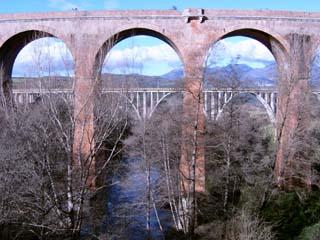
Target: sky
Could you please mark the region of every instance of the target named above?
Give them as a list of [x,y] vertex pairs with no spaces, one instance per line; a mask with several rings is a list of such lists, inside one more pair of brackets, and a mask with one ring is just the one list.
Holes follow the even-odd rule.
[[[76,8],[80,10],[123,9],[171,9],[175,7],[180,11],[188,7],[201,8],[232,9],[267,9],[284,10],[307,11],[320,11],[320,0],[307,0],[303,1],[293,0],[218,0],[195,0],[191,1],[185,0],[172,1],[166,0],[157,1],[143,0],[138,1],[134,0],[66,0],[0,0],[0,13],[29,12],[62,11],[68,11]],[[149,75],[162,75],[175,69],[182,67],[178,55],[165,43],[155,38],[143,36],[136,36],[122,41],[112,48],[105,60],[103,72],[120,73],[133,73]],[[47,39],[41,39],[28,44],[20,53],[15,62],[13,70],[13,76],[25,76],[29,75],[36,76],[40,72],[44,75],[51,71],[57,74],[66,75],[72,75],[73,71],[72,56],[61,40]],[[238,63],[242,64],[246,64],[254,68],[261,68],[273,62],[274,58],[271,54],[263,45],[256,41],[248,38],[240,37],[234,37],[223,40],[218,47],[214,46],[208,60],[209,65],[216,65],[223,66],[229,64],[234,58],[239,57]],[[218,51],[221,46],[225,51]],[[45,60],[50,55],[50,61]]]
[[175,0],[177,1],[169,0],[161,0],[157,1],[145,0],[0,0],[0,13],[25,12],[61,11],[70,10],[73,8],[77,8],[80,10],[114,9],[169,9],[175,6],[180,10],[187,8],[201,8],[246,9],[267,9],[284,10],[307,11],[320,11],[320,0],[303,0],[305,1],[297,0]]

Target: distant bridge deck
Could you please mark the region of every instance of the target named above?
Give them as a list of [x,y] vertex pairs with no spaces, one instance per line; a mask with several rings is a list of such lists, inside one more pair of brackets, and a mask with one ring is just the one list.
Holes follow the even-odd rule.
[[[204,96],[204,112],[209,119],[218,119],[221,115],[226,105],[236,96],[243,93],[247,93],[253,95],[264,107],[269,117],[271,122],[275,122],[275,117],[277,109],[278,94],[275,87],[256,87],[254,88],[212,88],[203,90]],[[175,93],[185,93],[187,90],[180,88],[111,88],[109,89],[101,89],[101,94],[115,93],[123,95],[132,106],[138,117],[137,119],[150,118],[159,104],[165,100],[169,96]],[[68,100],[73,101],[73,89],[40,89],[35,88],[31,89],[13,89],[13,96],[16,103],[22,104],[35,102],[42,95],[64,95]],[[320,95],[320,89],[315,89],[311,91],[319,97]]]

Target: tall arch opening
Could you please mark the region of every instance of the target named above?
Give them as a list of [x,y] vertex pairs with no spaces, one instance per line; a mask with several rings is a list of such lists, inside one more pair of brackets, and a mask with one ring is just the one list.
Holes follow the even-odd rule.
[[204,84],[205,92],[205,112],[207,116],[206,147],[206,187],[212,197],[220,206],[215,208],[220,210],[214,214],[233,215],[232,211],[241,204],[250,207],[252,199],[263,201],[260,197],[270,190],[266,186],[272,186],[273,172],[273,167],[275,160],[275,117],[277,109],[277,95],[279,79],[278,64],[282,64],[284,57],[280,53],[281,46],[268,35],[262,32],[248,29],[242,29],[229,33],[213,44],[206,63]]
[[[171,58],[170,61],[173,60],[176,62],[180,60],[180,54],[179,50],[175,44],[169,38],[162,34],[156,31],[150,29],[142,28],[136,28],[132,29],[128,29],[120,32],[114,35],[107,40],[103,45],[99,51],[96,56],[95,63],[95,71],[96,75],[100,75],[104,68],[106,70],[107,66],[106,66],[108,59],[106,57],[112,49],[119,43],[124,40],[132,38],[145,38],[149,38],[149,43],[143,44],[142,45],[148,46],[149,45],[154,46],[166,43],[166,51],[162,53],[162,57],[166,56]],[[120,45],[119,48],[123,48],[125,46],[130,46],[130,43],[127,42]],[[131,40],[131,47],[135,40],[133,39],[133,43]],[[141,43],[136,45],[141,46]],[[136,58],[135,62],[138,60]],[[133,56],[131,52],[132,58]],[[131,58],[131,62],[133,61]]]
[[[279,78],[277,62],[273,54],[268,48],[270,44],[264,43],[250,37],[245,37],[246,35],[235,36],[232,34],[241,34],[236,31],[231,34],[228,34],[214,44],[213,45],[207,57],[205,68],[204,88],[205,90],[205,112],[208,119],[215,120],[220,116],[225,104],[233,95],[246,92],[255,95],[264,106],[271,120],[274,122],[277,108],[277,100],[278,82]],[[279,53],[276,55],[279,57]]]
[[[135,29],[120,32],[106,42],[97,55],[95,78],[99,82],[101,95],[99,99],[99,106],[96,105],[96,117],[107,109],[114,109],[110,112],[116,112],[128,120],[128,130],[123,142],[125,149],[116,166],[113,166],[107,182],[111,187],[107,189],[112,203],[112,210],[114,218],[113,222],[109,222],[107,228],[118,229],[124,220],[130,222],[122,232],[124,238],[135,232],[140,234],[138,238],[145,238],[148,232],[155,238],[162,234],[156,219],[158,214],[161,224],[172,225],[173,221],[168,210],[163,207],[168,202],[164,182],[165,177],[164,164],[170,163],[172,173],[176,173],[180,156],[180,120],[182,108],[182,95],[179,91],[183,83],[183,67],[177,49],[171,41],[160,33],[146,29]],[[101,162],[108,157],[109,152],[105,151],[101,153]],[[117,193],[121,200],[116,202],[112,200]],[[176,178],[173,187],[178,187],[179,183]],[[157,195],[160,191],[164,192],[163,196]],[[116,178],[117,184],[110,185]],[[168,227],[164,227],[165,232]]]
[[[172,47],[162,40],[155,37],[151,37],[146,35],[139,35],[137,36],[129,37],[116,44],[107,55],[103,63],[102,74],[103,88],[115,87],[142,88],[166,88],[175,87],[182,82],[183,75],[183,71],[181,62],[177,54]],[[122,75],[127,75],[127,79],[121,79]],[[111,83],[111,87],[107,85]]]
[[96,57],[95,68],[95,75],[99,82],[100,87],[104,93],[111,92],[122,92],[124,97],[131,107],[134,113],[132,116],[138,120],[149,119],[156,113],[156,109],[170,98],[175,98],[180,95],[179,92],[183,83],[183,65],[180,59],[180,54],[178,50],[171,40],[159,33],[152,30],[139,28],[124,31],[115,35],[104,44]]

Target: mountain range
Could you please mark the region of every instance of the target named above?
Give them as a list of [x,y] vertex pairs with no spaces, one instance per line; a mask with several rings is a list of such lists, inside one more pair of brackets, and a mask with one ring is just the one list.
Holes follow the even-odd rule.
[[[244,64],[232,64],[221,67],[207,68],[205,71],[205,86],[210,87],[221,86],[226,87],[230,86],[231,82],[237,81],[242,87],[259,86],[266,86],[270,87],[275,85],[278,77],[275,63],[272,63],[263,68],[253,68]],[[182,68],[178,69],[175,69],[161,76],[150,76],[134,74],[130,75],[118,74],[112,74],[106,73],[102,74],[103,86],[106,87],[121,87],[125,86],[136,87],[143,87],[147,88],[156,87],[168,88],[173,87],[181,87],[183,83],[183,78],[184,74]]]

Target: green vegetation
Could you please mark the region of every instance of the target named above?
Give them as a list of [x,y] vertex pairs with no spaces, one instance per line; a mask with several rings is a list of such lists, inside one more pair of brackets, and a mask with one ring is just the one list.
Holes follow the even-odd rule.
[[320,211],[320,192],[312,192],[296,191],[294,192],[281,192],[274,195],[262,210],[261,214],[266,221],[270,222],[273,226],[273,231],[276,233],[279,240],[302,239],[312,239],[311,236],[319,231]]
[[304,228],[302,232],[299,237],[299,240],[318,240],[320,237],[320,222],[318,223],[313,225],[309,227]]

